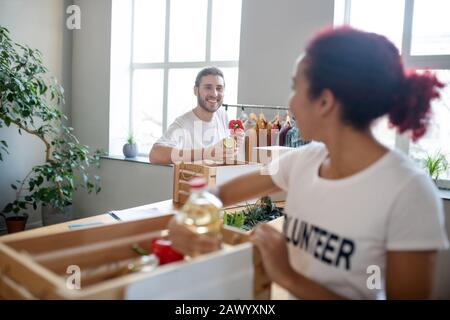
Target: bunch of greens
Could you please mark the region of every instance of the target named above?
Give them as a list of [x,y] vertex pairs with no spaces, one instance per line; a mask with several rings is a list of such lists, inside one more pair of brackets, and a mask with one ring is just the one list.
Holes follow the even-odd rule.
[[283,208],[277,207],[273,202],[271,198],[266,196],[258,200],[255,204],[251,205],[247,204],[245,209],[241,211],[234,213],[229,213],[224,210],[223,221],[224,225],[228,225],[248,231],[252,229],[255,225],[261,222],[267,222],[275,219],[283,215]]

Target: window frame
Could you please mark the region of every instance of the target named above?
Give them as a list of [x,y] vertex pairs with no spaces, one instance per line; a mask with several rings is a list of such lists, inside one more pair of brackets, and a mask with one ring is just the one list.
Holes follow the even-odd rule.
[[[211,44],[212,24],[213,4],[214,0],[207,0],[207,14],[205,60],[192,62],[169,62],[170,40],[170,14],[171,0],[166,0],[165,32],[164,41],[164,61],[157,63],[140,63],[133,62],[134,48],[135,0],[131,0],[132,2],[131,15],[131,49],[130,60],[129,117],[129,132],[132,133],[134,128],[133,117],[133,85],[134,71],[139,70],[162,69],[164,73],[163,84],[163,115],[162,124],[163,134],[167,131],[168,125],[168,107],[169,69],[196,68],[201,68],[213,65],[223,69],[228,67],[239,68],[239,60],[219,61],[211,60]],[[147,156],[147,154],[139,152],[139,155]]]
[[[415,0],[405,0],[403,29],[402,32],[402,50],[401,55],[406,68],[420,69],[443,70],[450,70],[450,55],[411,55],[412,32],[413,26],[414,4]],[[351,4],[352,0],[335,0],[335,19],[334,24],[339,25],[343,24],[347,25],[351,25],[350,21],[351,13]],[[395,133],[395,149],[400,150],[409,156],[410,143],[410,139],[406,136]],[[436,183],[440,188],[450,189],[450,180],[440,180]],[[345,12],[342,14],[342,10]]]

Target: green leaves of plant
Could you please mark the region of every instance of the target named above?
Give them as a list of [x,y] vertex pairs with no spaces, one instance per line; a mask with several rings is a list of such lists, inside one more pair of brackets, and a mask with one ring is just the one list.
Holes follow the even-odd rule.
[[[39,203],[48,204],[58,209],[62,209],[72,202],[73,195],[79,186],[85,187],[88,192],[100,192],[100,177],[94,174],[91,165],[100,166],[100,156],[104,153],[98,150],[91,154],[88,147],[81,144],[73,132],[73,128],[65,126],[64,121],[68,118],[58,109],[64,101],[64,90],[54,77],[50,79],[47,74],[48,70],[42,63],[42,55],[40,51],[12,42],[7,29],[0,26],[0,127],[16,124],[20,134],[24,132],[30,133],[40,138],[49,149],[45,164],[35,166],[26,177],[23,182],[19,181],[11,186],[14,190],[18,190],[16,199],[4,208],[17,213],[31,205],[36,209]],[[0,151],[8,152],[8,145],[6,141],[0,140]],[[25,190],[29,193],[24,196],[19,193]],[[0,161],[4,157],[0,152]]]
[[445,155],[440,152],[437,152],[437,153],[433,155],[431,154],[427,154],[425,158],[423,160],[423,166],[426,170],[430,177],[435,180],[438,180],[441,175],[442,174],[446,172],[449,168],[449,164],[447,159],[446,159]]

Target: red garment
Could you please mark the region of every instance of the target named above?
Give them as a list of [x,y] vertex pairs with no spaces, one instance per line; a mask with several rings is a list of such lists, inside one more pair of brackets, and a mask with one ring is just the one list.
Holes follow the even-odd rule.
[[280,132],[279,135],[279,145],[281,146],[285,146],[286,138],[287,134],[292,127],[293,126],[288,125],[284,127],[283,127]]

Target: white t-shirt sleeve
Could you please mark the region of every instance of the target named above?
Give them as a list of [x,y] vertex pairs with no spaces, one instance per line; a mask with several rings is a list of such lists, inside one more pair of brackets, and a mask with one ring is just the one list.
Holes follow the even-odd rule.
[[297,178],[302,179],[298,175],[302,170],[311,161],[311,157],[322,149],[322,145],[314,142],[313,142],[308,145],[301,147],[285,154],[280,157],[276,160],[272,161],[263,172],[270,175],[274,183],[280,188],[285,191],[289,190],[290,180],[293,175]]
[[281,156],[277,159],[268,164],[267,168],[264,169],[264,174],[270,175],[274,183],[280,188],[286,192],[289,188],[290,182],[290,178],[293,174],[291,170],[294,166],[294,162],[299,160],[298,153],[302,151],[296,150],[285,154]]
[[169,146],[169,147],[182,149],[183,147],[183,140],[181,136],[179,135],[183,135],[183,129],[178,122],[173,122],[169,127],[164,135],[158,139],[155,143],[156,144],[160,144],[165,146]]
[[445,228],[443,203],[436,191],[436,188],[427,175],[421,174],[417,174],[410,179],[399,194],[395,202],[389,217],[387,228],[387,250],[436,250],[448,248],[449,244]]

